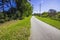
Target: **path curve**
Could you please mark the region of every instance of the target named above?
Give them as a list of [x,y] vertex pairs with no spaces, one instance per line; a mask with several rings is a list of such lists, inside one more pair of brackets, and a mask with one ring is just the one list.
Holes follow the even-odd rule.
[[33,16],[31,19],[31,33],[30,40],[60,40],[60,30],[59,30],[55,28],[50,25],[48,25],[48,24],[43,22],[39,20]]

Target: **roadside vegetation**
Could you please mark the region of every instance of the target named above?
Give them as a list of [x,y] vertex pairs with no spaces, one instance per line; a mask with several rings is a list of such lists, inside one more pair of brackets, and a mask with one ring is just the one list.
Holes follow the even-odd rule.
[[29,0],[1,0],[0,3],[0,23],[3,23],[7,21],[15,20],[19,19],[20,20],[24,19],[26,17],[30,17],[28,16],[32,15],[32,5],[31,5]]
[[0,40],[28,40],[28,39],[30,35],[30,26],[31,28],[30,23],[30,19],[32,14],[32,10],[33,10],[31,3],[30,5],[30,0],[0,0]]
[[27,17],[25,17],[24,20],[14,20],[1,24],[0,25],[0,40],[28,40],[28,39],[30,35],[30,29],[31,25],[30,24],[30,20],[31,16]]
[[42,14],[38,14],[36,13],[32,15],[34,15],[40,20],[45,22],[59,29],[60,29],[60,12],[56,12],[56,10],[52,9],[51,9],[47,12],[43,12]]

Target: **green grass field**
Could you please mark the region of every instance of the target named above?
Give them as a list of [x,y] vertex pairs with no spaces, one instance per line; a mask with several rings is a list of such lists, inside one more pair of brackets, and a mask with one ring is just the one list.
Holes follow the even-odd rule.
[[29,17],[24,18],[26,19],[21,20],[17,20],[4,23],[0,25],[0,40],[28,40],[28,39],[30,35],[30,26],[31,28],[30,24],[30,20],[31,16]]
[[60,29],[60,21],[54,20],[50,18],[39,17],[37,16],[35,17],[42,21],[47,23],[59,29]]

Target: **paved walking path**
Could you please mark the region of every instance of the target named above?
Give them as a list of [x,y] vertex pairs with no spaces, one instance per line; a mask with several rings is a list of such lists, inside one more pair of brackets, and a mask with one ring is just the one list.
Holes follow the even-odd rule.
[[41,21],[37,19],[33,16],[31,19],[31,33],[30,40],[60,40],[60,30],[57,29]]

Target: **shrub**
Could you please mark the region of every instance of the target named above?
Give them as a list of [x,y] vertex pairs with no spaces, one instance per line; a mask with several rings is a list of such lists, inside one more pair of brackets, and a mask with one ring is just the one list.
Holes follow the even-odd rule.
[[4,19],[0,19],[0,23],[4,23],[6,21]]
[[2,13],[0,13],[0,19],[4,18],[4,14]]
[[43,12],[42,15],[42,17],[48,17],[48,12]]

